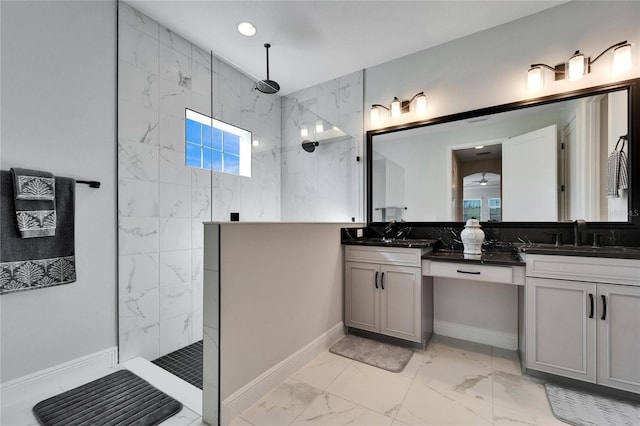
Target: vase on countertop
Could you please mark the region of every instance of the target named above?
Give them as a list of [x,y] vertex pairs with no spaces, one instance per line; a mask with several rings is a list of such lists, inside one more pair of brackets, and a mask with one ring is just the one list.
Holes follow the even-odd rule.
[[466,221],[465,229],[461,233],[461,237],[464,247],[463,255],[464,254],[478,255],[482,253],[482,245],[485,235],[481,228],[478,219],[472,218]]

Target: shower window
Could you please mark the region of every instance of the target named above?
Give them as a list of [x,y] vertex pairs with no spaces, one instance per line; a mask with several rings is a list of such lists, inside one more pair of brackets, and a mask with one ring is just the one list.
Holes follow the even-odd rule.
[[188,109],[186,109],[185,124],[185,164],[189,166],[241,176],[251,177],[251,132],[245,130]]

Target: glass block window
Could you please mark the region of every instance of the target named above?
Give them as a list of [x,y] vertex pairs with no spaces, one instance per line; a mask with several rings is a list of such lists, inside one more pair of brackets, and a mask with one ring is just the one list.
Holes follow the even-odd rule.
[[185,119],[185,164],[189,166],[241,176],[251,177],[251,143],[252,137],[251,132],[187,109]]
[[467,221],[473,217],[480,220],[481,214],[481,199],[463,199],[463,221]]

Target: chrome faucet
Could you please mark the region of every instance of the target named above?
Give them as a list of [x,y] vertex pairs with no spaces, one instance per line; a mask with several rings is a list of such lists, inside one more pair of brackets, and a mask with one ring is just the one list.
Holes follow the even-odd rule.
[[574,246],[582,246],[582,232],[586,231],[587,228],[586,221],[582,219],[578,219],[573,222],[574,238]]

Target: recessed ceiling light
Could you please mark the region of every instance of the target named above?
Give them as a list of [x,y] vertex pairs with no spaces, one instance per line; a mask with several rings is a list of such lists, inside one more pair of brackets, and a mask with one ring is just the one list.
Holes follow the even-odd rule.
[[237,27],[238,31],[243,35],[248,36],[252,36],[256,34],[256,28],[252,23],[248,22],[240,22]]

